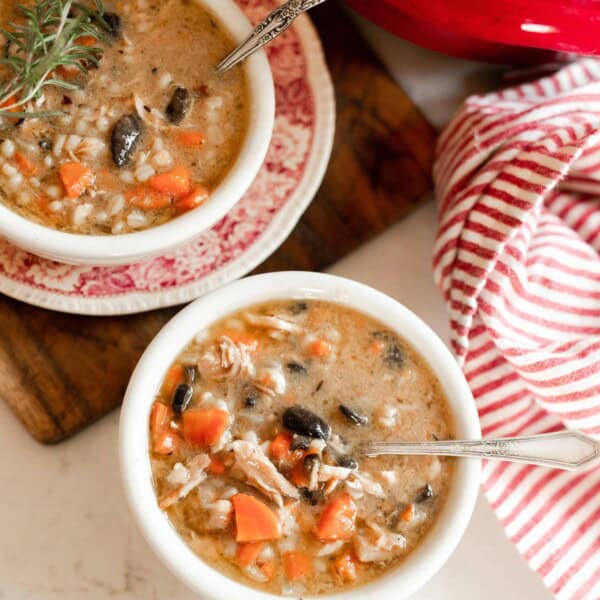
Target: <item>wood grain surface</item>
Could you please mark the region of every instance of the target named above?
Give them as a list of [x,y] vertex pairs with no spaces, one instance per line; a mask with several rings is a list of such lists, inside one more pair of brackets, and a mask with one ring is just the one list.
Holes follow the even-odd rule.
[[[285,269],[322,270],[404,216],[420,202],[431,187],[430,175],[435,133],[404,92],[396,85],[335,4],[328,3],[311,13],[322,37],[335,86],[338,109],[336,138],[331,164],[319,193],[288,241],[259,268],[260,272]],[[106,414],[120,404],[131,372],[144,349],[158,331],[178,309],[167,309],[134,316],[102,318],[65,315],[32,307],[0,295],[0,397],[8,403],[17,417],[37,440],[48,444],[60,441]]]

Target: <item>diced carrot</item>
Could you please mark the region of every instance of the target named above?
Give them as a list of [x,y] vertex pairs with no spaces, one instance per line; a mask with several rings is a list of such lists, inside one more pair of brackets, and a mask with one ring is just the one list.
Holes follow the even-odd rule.
[[95,176],[92,170],[81,163],[65,163],[59,167],[59,174],[68,197],[71,198],[78,198],[90,187],[95,183]]
[[183,413],[183,433],[185,441],[190,444],[201,447],[209,447],[217,443],[229,425],[230,417],[228,411],[213,406],[208,407],[188,410]]
[[35,164],[26,157],[26,156],[19,152],[15,152],[15,160],[19,169],[23,175],[27,176],[31,176],[35,174],[36,170]]
[[184,131],[178,135],[176,139],[176,143],[182,146],[189,147],[196,147],[201,146],[207,141],[203,133],[199,131]]
[[177,451],[179,447],[180,439],[176,432],[175,432],[169,428],[162,431],[155,435],[154,452],[161,455],[170,455]]
[[71,80],[76,78],[80,76],[82,72],[78,67],[74,66],[69,66],[59,65],[54,71],[51,75],[54,78],[66,80]]
[[357,514],[357,508],[351,496],[346,492],[337,497],[326,507],[321,516],[317,525],[317,538],[323,541],[332,541],[349,539],[354,534],[355,528],[355,522]]
[[243,344],[250,347],[252,349],[249,351],[254,351],[258,346],[258,340],[250,334],[243,331],[230,330],[223,333],[224,336],[230,338],[234,343],[239,344]]
[[98,40],[92,36],[81,36],[75,40],[75,44],[82,46],[89,47],[93,47],[98,46]]
[[150,427],[153,434],[156,434],[163,430],[168,421],[170,412],[169,407],[163,403],[156,401],[153,405],[151,410],[150,423]]
[[13,105],[17,102],[18,102],[18,98],[14,95],[13,95],[0,104],[0,109],[5,110],[9,112],[17,112],[21,110],[19,107]]
[[175,204],[176,209],[180,212],[187,212],[201,206],[209,197],[209,191],[204,187],[200,185],[196,185],[190,193],[183,197],[178,199]]
[[49,197],[45,196],[37,196],[36,199],[37,204],[41,211],[48,212],[51,200]]
[[285,462],[290,461],[291,455],[291,446],[293,435],[288,432],[283,432],[276,435],[271,442],[269,446],[269,453],[271,457],[276,460]]
[[236,542],[254,542],[271,540],[281,538],[281,531],[279,521],[273,511],[265,504],[253,496],[247,494],[239,493],[232,498],[236,527]]
[[287,578],[291,581],[300,581],[310,576],[313,571],[313,562],[309,555],[302,551],[289,551],[282,554],[283,567]]
[[343,582],[348,583],[357,580],[356,562],[351,552],[345,552],[338,556],[333,563],[333,567],[336,574],[340,577]]
[[381,340],[375,340],[369,345],[368,350],[371,354],[380,354],[383,350],[385,345],[384,344]]
[[276,571],[276,565],[274,560],[267,560],[259,566],[261,573],[266,577],[267,581],[271,581],[275,575]]
[[158,191],[148,185],[141,184],[128,191],[125,195],[125,197],[128,203],[138,208],[145,210],[155,210],[165,208],[171,206],[171,196],[167,194]]
[[148,184],[154,189],[162,193],[171,195],[180,198],[190,194],[191,190],[189,169],[181,166],[173,169],[167,172],[153,176],[148,180]]
[[236,553],[236,560],[239,565],[243,567],[247,567],[257,562],[258,557],[264,546],[263,540],[258,542],[252,542],[240,544],[238,545]]
[[162,390],[164,394],[170,401],[178,385],[183,382],[185,375],[184,367],[179,362],[170,367],[164,379],[162,386]]
[[327,341],[319,339],[320,340],[316,340],[310,344],[310,354],[315,357],[322,358],[327,356],[331,353],[332,347]]
[[310,483],[309,475],[305,467],[303,458],[297,461],[296,463],[289,473],[289,477],[292,482],[296,486],[300,488],[304,487],[308,487]]
[[211,457],[211,462],[207,469],[210,474],[215,475],[221,475],[225,473],[226,469],[226,465],[222,460],[217,457]]
[[404,522],[410,522],[413,520],[415,513],[415,505],[411,503],[408,506],[402,513],[399,518]]

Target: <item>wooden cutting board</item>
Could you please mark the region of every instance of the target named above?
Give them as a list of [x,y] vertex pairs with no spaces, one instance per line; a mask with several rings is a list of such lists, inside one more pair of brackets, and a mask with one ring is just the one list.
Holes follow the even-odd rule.
[[[319,193],[289,239],[258,271],[290,269],[322,270],[405,216],[419,203],[430,188],[435,132],[407,96],[393,81],[348,20],[334,3],[328,3],[311,13],[321,34],[335,86],[338,109],[336,138],[331,163]],[[66,315],[32,307],[0,295],[0,397],[8,403],[17,417],[37,440],[46,443],[57,443],[120,405],[131,372],[142,352],[158,331],[178,310],[174,308],[133,316],[103,318]]]

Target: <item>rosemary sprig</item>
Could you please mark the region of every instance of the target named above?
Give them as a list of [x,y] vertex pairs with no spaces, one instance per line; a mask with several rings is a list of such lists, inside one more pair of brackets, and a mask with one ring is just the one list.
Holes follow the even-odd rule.
[[0,61],[0,65],[6,66],[13,76],[0,86],[0,117],[9,117],[4,122],[14,122],[18,119],[56,116],[63,113],[54,111],[40,112],[26,109],[25,105],[40,98],[44,88],[51,86],[73,91],[81,86],[59,77],[55,72],[59,67],[76,68],[85,73],[91,66],[98,66],[103,51],[103,47],[89,47],[77,43],[79,39],[89,36],[104,42],[109,26],[103,19],[104,11],[102,0],[93,0],[89,7],[74,0],[36,0],[31,8],[18,4],[15,9],[24,19],[23,24],[9,23],[6,29],[0,27],[0,33],[6,40],[4,56]]

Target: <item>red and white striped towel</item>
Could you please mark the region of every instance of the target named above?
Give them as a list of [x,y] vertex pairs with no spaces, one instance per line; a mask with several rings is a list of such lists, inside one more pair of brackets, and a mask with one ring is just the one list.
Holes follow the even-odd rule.
[[[445,297],[450,314],[453,346],[476,398],[484,436],[506,436],[551,432],[568,426],[598,437],[600,426],[600,60],[580,61],[543,80],[493,94],[469,98],[440,138],[435,174],[440,210],[440,227],[434,255],[435,278]],[[508,536],[559,599],[600,599],[600,468],[580,474],[506,463],[486,462],[483,474],[483,488]]]

